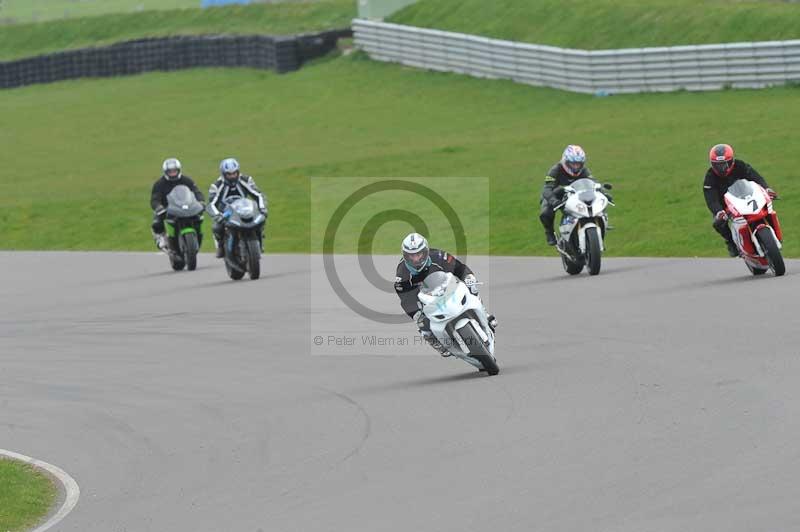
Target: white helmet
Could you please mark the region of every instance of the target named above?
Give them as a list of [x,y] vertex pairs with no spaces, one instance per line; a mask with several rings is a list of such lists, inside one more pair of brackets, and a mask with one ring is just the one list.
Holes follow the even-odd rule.
[[404,260],[406,266],[412,274],[416,274],[428,267],[431,263],[428,242],[423,236],[417,233],[411,233],[404,238],[402,245],[402,251]]
[[[182,168],[181,163],[178,159],[174,158],[167,158],[162,164],[162,174],[164,178],[169,181],[174,181],[179,180],[182,175]],[[170,173],[174,173],[174,175],[170,175]]]

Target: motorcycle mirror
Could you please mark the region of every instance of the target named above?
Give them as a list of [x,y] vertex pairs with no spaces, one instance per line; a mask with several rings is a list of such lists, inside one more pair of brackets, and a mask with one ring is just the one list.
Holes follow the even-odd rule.
[[611,190],[613,188],[611,184],[605,183],[604,182],[603,187],[606,190]]

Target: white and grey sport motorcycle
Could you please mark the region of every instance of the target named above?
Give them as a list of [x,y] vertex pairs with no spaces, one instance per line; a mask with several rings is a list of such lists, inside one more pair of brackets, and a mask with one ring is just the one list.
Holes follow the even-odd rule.
[[563,211],[557,234],[557,249],[561,256],[565,271],[571,275],[579,274],[586,265],[591,276],[600,273],[602,252],[605,250],[604,239],[608,225],[608,219],[606,210],[609,205],[614,205],[602,191],[611,189],[611,185],[598,183],[587,177],[575,181],[569,186],[560,187],[563,191],[563,199],[553,210],[557,210],[563,207]]
[[422,311],[430,321],[431,331],[452,355],[491,375],[496,375],[500,372],[494,353],[494,332],[489,325],[487,313],[480,298],[472,294],[468,287],[457,277],[451,273],[435,272],[426,278],[418,293],[418,299],[422,306]]

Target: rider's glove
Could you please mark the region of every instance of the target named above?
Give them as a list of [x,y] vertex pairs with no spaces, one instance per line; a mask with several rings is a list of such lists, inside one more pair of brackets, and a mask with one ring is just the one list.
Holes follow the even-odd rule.
[[159,216],[165,213],[166,212],[166,208],[162,205],[157,205],[157,206],[154,212],[155,212],[155,214]]
[[728,217],[727,211],[723,210],[719,210],[715,215],[715,221],[719,222],[726,221],[727,221]]
[[469,289],[472,294],[477,296],[479,292],[479,286],[476,278],[474,274],[469,274],[465,277],[464,282]]
[[767,188],[766,191],[769,197],[769,198],[773,200],[777,198],[777,194],[773,189],[769,188]]

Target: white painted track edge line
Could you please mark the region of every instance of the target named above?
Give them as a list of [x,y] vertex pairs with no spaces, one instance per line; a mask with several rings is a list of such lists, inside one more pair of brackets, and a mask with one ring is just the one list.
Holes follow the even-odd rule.
[[30,532],[43,532],[51,528],[63,520],[74,508],[77,504],[80,494],[80,489],[77,483],[70,475],[60,468],[52,464],[11,451],[0,449],[0,457],[5,457],[32,465],[32,466],[45,471],[55,478],[62,484],[65,494],[65,499],[59,510],[44,523],[36,527]]

